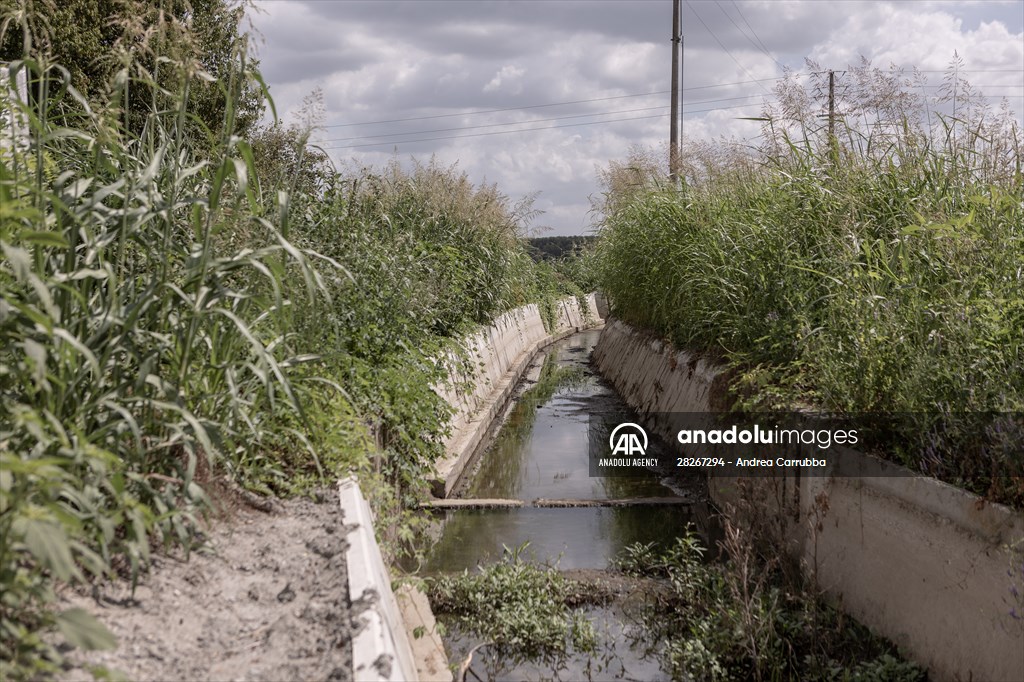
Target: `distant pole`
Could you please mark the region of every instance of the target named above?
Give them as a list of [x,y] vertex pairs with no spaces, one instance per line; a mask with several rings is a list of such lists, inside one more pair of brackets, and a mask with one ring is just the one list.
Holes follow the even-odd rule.
[[680,160],[679,155],[679,120],[680,114],[679,99],[679,82],[681,31],[681,0],[673,0],[672,41],[672,48],[670,130],[669,169],[670,180],[674,184],[678,184]]
[[830,145],[834,144],[835,134],[835,100],[834,96],[835,84],[835,76],[834,71],[830,69],[829,72],[829,89],[828,100],[829,112],[828,117]]
[[828,101],[829,110],[828,117],[829,135],[828,139],[829,149],[829,155],[832,162],[833,166],[838,166],[839,158],[839,153],[838,142],[835,133],[835,121],[836,117],[835,104],[835,73],[830,68],[829,73],[829,88]]

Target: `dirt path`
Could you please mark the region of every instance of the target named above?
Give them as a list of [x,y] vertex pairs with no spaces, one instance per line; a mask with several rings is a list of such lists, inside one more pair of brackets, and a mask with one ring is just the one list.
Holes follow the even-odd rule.
[[156,558],[153,571],[142,579],[133,597],[128,583],[103,584],[90,594],[65,593],[63,607],[80,606],[98,617],[120,639],[117,650],[98,652],[71,652],[69,659],[76,665],[61,678],[71,680],[92,680],[91,667],[102,666],[134,680],[170,681],[229,680],[352,680],[351,636],[352,629],[345,560],[346,539],[339,504],[329,494],[323,504],[300,499],[279,503],[270,514],[245,508],[234,512],[230,520],[217,525],[209,536],[213,551],[194,552],[188,562],[166,557]]

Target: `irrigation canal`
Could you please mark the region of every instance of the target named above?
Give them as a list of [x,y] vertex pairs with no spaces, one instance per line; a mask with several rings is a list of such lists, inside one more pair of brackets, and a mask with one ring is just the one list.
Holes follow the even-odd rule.
[[[630,409],[590,364],[590,354],[602,331],[588,330],[559,341],[539,354],[520,382],[516,396],[460,480],[451,499],[435,501],[436,520],[429,538],[426,574],[459,572],[502,560],[506,547],[530,558],[566,570],[605,571],[624,548],[635,543],[672,542],[692,523],[702,534],[703,498],[698,484],[674,479],[667,472],[645,471],[626,477],[600,477],[590,468],[597,449],[607,453],[608,433],[618,422],[636,420]],[[646,641],[627,609],[619,602],[586,610],[601,639],[597,655],[570,651],[556,661],[507,661],[485,648],[475,653],[468,679],[668,679],[650,650],[657,644]],[[462,660],[478,642],[450,627],[445,637],[453,662]],[[666,447],[652,438],[651,448]]]

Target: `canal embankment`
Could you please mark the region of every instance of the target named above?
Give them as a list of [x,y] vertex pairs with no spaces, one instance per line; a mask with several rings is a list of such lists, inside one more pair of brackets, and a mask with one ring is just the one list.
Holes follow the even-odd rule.
[[[1024,680],[1024,630],[1018,609],[1024,545],[1024,516],[1021,512],[851,450],[848,455],[860,475],[811,476],[796,466],[769,478],[709,477],[709,494],[720,510],[744,508],[748,517],[777,519],[782,527],[777,550],[799,565],[804,575],[850,615],[898,645],[939,680]],[[704,357],[681,350],[614,319],[608,323],[594,352],[595,364],[629,404],[644,415],[722,411],[729,379],[724,367]],[[654,420],[647,426],[668,440],[675,439],[668,419]]]

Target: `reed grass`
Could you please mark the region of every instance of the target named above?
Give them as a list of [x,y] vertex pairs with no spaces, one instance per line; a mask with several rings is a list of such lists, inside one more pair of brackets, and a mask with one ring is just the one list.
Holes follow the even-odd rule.
[[1024,503],[1020,413],[1024,407],[1024,181],[1021,171],[1021,133],[1009,111],[986,109],[953,66],[946,80],[951,96],[927,109],[906,78],[862,64],[852,72],[861,90],[843,107],[849,112],[832,140],[802,90],[789,81],[780,87],[781,110],[765,110],[763,143],[756,149],[727,144],[690,147],[686,185],[676,190],[660,180],[643,157],[610,169],[610,187],[598,250],[600,280],[620,318],[663,334],[678,345],[717,355],[734,367],[738,376],[734,386],[739,407],[781,409],[804,405],[831,412],[906,415],[900,437],[888,446],[888,455],[916,469],[1016,505]]
[[[0,18],[5,31],[17,24],[25,37],[22,57],[8,61],[0,92],[4,125],[0,145],[0,602],[0,661],[11,679],[37,679],[59,671],[56,628],[72,646],[113,646],[109,632],[83,611],[53,612],[55,585],[120,574],[137,581],[154,548],[188,552],[212,495],[235,486],[279,495],[300,493],[355,470],[374,499],[389,554],[410,543],[416,524],[409,512],[440,449],[450,415],[431,387],[443,380],[445,368],[434,360],[460,333],[517,305],[578,289],[532,264],[520,239],[530,203],[513,204],[494,187],[477,187],[455,169],[429,164],[340,173],[308,141],[310,128],[275,125],[242,138],[238,133],[239,106],[258,89],[274,107],[241,37],[215,79],[159,33],[189,31],[172,20],[124,22],[139,34],[124,42],[123,69],[87,97],[33,39],[33,26],[42,26],[21,3]],[[199,87],[218,87],[225,103],[221,126],[212,130],[194,110],[192,95]]]

